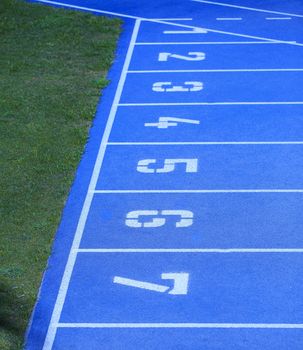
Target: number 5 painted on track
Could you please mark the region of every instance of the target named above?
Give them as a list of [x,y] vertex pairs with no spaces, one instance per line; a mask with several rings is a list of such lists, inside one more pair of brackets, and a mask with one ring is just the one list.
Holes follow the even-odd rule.
[[164,162],[164,166],[161,168],[152,168],[148,167],[152,164],[154,164],[158,161],[155,159],[144,159],[139,161],[137,167],[137,171],[143,173],[167,173],[172,172],[175,170],[176,164],[183,163],[185,164],[185,172],[188,173],[196,173],[198,170],[198,159],[165,159]]

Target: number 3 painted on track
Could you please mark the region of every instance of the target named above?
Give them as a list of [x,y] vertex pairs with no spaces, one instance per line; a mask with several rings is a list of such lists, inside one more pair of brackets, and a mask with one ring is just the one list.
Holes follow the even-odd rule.
[[[176,221],[175,225],[177,228],[188,227],[192,225],[194,216],[192,212],[188,210],[164,210],[160,211],[156,210],[138,210],[127,213],[125,223],[128,227],[137,228],[154,228],[164,226],[166,223],[166,218],[162,216],[176,216],[180,217],[178,221]],[[144,218],[150,218],[150,220],[142,222]]]

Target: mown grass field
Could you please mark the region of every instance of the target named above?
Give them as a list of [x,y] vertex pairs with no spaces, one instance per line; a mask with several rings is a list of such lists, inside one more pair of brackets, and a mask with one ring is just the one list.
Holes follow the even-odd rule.
[[24,335],[50,251],[53,238],[60,220],[61,213],[87,138],[88,132],[100,94],[100,89],[107,85],[106,74],[114,58],[114,52],[121,25],[120,21],[77,12],[54,8],[12,0],[1,0],[0,7],[1,16],[0,25],[1,52],[0,57],[1,82],[0,91],[0,164],[1,169],[0,186],[1,195],[0,206],[1,219],[0,224],[0,350],[14,350],[21,349]]

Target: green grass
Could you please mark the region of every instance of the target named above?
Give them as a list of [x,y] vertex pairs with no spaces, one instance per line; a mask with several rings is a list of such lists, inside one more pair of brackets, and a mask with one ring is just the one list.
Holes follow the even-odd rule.
[[10,0],[1,0],[0,41],[1,39],[0,68],[1,79],[0,86],[0,165],[1,169],[0,186],[1,195],[0,210],[1,216],[0,225],[0,350],[16,350],[22,348],[24,334],[35,300],[63,207],[87,138],[88,132],[100,94],[100,88],[107,85],[106,74],[113,60],[116,42],[120,32],[121,21],[92,16],[88,14]]

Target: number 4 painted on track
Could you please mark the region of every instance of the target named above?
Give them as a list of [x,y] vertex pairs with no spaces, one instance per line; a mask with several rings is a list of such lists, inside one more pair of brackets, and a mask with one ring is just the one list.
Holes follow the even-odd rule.
[[166,117],[160,117],[157,123],[145,123],[144,126],[147,127],[156,127],[159,129],[166,129],[172,126],[177,126],[180,124],[178,123],[195,124],[197,125],[201,123],[200,122],[199,120],[187,119],[182,118]]

